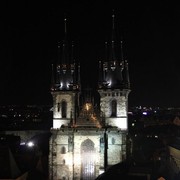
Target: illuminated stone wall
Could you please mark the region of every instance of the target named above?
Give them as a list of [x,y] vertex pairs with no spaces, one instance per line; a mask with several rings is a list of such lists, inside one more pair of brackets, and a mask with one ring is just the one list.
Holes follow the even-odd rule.
[[[68,179],[69,180],[75,179],[77,180],[84,179],[84,177],[88,176],[88,179],[94,179],[105,170],[106,166],[111,166],[120,162],[126,159],[126,143],[127,121],[127,114],[128,98],[129,90],[109,90],[103,91],[105,90],[99,90],[100,96],[100,105],[102,113],[105,117],[106,127],[100,126],[96,126],[92,123],[89,123],[86,116],[80,116],[76,119],[77,121],[76,127],[71,127],[67,126],[71,119],[71,117],[75,119],[75,103],[76,97],[75,93],[66,91],[67,92],[53,92],[54,111],[53,118],[53,127],[51,131],[52,133],[49,149],[50,150],[49,157],[49,179],[52,180]],[[62,114],[61,109],[62,108],[58,109],[58,103],[62,103],[60,102],[65,101],[67,102],[67,114],[66,118],[62,118]],[[116,114],[112,116],[112,101],[115,100],[116,102],[115,110]],[[95,116],[98,123],[101,117]],[[87,112],[89,105],[86,109]],[[95,123],[94,119],[91,120]],[[66,125],[62,127],[62,125]]]
[[[117,90],[109,90],[103,91],[105,90],[99,90],[100,98],[100,107],[102,112],[104,113],[106,121],[106,124],[111,126],[120,128],[121,129],[126,130],[127,128],[127,114],[128,102],[128,98],[129,90],[121,90],[123,91]],[[112,117],[112,105],[111,105],[113,100],[116,100],[117,104],[116,115],[116,117]]]
[[126,159],[126,133],[124,133],[117,131],[113,130],[109,130],[107,133],[108,137],[108,147],[107,152],[108,164],[109,166],[112,165],[116,164],[120,162],[121,162]]
[[[53,92],[53,123],[53,128],[59,128],[63,125],[65,125],[67,126],[70,122],[71,115],[73,118],[74,116],[75,109],[74,111],[75,105],[75,93],[66,91],[62,92],[60,91],[58,92]],[[63,118],[62,115],[62,110],[61,105],[62,101],[65,101],[67,104],[66,114],[67,114],[66,118]]]
[[124,140],[123,139],[124,134],[116,129],[112,129],[107,131],[104,129],[95,129],[81,128],[73,129],[69,128],[69,129],[64,128],[59,130],[56,129],[52,130],[52,136],[50,142],[49,166],[49,177],[51,180],[70,179],[68,180],[75,179],[80,180],[82,175],[82,164],[84,160],[83,158],[90,158],[82,155],[82,144],[88,140],[93,143],[94,152],[93,156],[94,160],[94,166],[93,164],[94,172],[94,178],[104,171],[105,141],[104,137],[104,133],[106,133],[108,138],[107,142],[108,144],[107,149],[107,158],[108,166],[113,165],[122,161],[126,155],[123,151]]

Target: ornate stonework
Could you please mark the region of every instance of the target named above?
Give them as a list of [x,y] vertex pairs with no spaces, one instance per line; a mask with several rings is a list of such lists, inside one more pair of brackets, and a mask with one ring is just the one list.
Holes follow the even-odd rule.
[[79,179],[77,180],[84,179],[94,179],[103,171],[109,166],[118,163],[122,161],[126,158],[126,149],[123,148],[127,146],[124,138],[126,134],[117,130],[117,129],[112,128],[107,131],[105,129],[79,128],[63,128],[58,130],[52,130],[52,136],[50,142],[49,168],[49,178],[54,180],[59,179]]
[[[110,44],[108,57],[105,61],[99,62],[99,69],[98,86],[97,90],[100,96],[100,100],[95,103],[89,95],[80,97],[82,93],[80,78],[80,65],[74,62],[73,53],[69,53],[66,36],[62,45],[62,58],[58,59],[55,71],[51,74],[57,74],[52,79],[53,113],[53,128],[51,129],[52,135],[50,140],[49,167],[49,180],[93,180],[100,174],[105,171],[108,167],[125,160],[127,155],[126,152],[126,138],[128,127],[127,108],[128,110],[128,95],[130,91],[130,86],[127,60],[123,59],[122,46],[122,40],[121,43],[121,59],[118,60],[115,53],[115,48],[116,43],[114,37],[114,13],[112,16],[113,21],[112,32],[112,38]],[[66,28],[66,18],[65,20],[65,30]],[[65,36],[68,34],[65,31]],[[59,51],[61,46],[58,46]]]

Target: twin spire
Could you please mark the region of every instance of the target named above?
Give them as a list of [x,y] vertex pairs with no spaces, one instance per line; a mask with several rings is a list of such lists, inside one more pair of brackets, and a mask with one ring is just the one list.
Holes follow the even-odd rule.
[[113,9],[112,20],[112,30],[111,45],[111,51],[110,54],[111,52],[110,56],[112,57],[110,57],[112,61],[115,61],[116,60],[115,51],[115,16],[114,11]]
[[116,40],[115,35],[116,35],[115,30],[115,14],[113,9],[112,18],[112,28],[110,44],[109,48],[108,46],[108,42],[105,42],[105,56],[104,61],[100,62],[99,63],[99,81],[98,85],[99,89],[125,89],[123,88],[129,89],[130,87],[129,75],[128,68],[128,64],[127,60],[125,60],[123,52],[123,42],[121,38],[120,45],[120,54],[121,54],[120,58],[121,59],[117,58],[116,50],[117,52],[117,45],[115,41]]
[[[105,42],[105,47],[106,51],[105,56],[105,60],[99,63],[99,81],[98,85],[99,85],[98,89],[105,88],[130,88],[128,65],[127,60],[124,59],[123,52],[123,43],[122,38],[120,44],[121,60],[117,60],[116,52],[115,31],[115,14],[113,10],[112,17],[112,30],[110,46],[109,48],[107,42]],[[50,88],[54,91],[65,90],[78,90],[80,87],[80,65],[75,62],[74,55],[74,44],[72,41],[71,48],[71,52],[68,45],[67,32],[67,19],[65,16],[64,21],[64,39],[62,45],[58,42],[58,60],[56,66],[56,70],[53,65],[52,68],[52,88]],[[54,74],[55,74],[56,74],[56,78],[54,78]],[[54,69],[56,72],[54,73]]]
[[[58,42],[58,58],[56,66],[56,68],[52,67],[53,74],[52,75],[51,90],[54,91],[67,91],[76,90],[80,89],[80,78],[79,80],[80,74],[80,65],[79,65],[75,62],[74,55],[74,44],[72,41],[71,48],[69,48],[69,45],[67,35],[67,19],[65,16],[64,21],[64,39],[62,43]],[[53,75],[56,74],[55,76]],[[55,70],[55,74],[54,72]]]

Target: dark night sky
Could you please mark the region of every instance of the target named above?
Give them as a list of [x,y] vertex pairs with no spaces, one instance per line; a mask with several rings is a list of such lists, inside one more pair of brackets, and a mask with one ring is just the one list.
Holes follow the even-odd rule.
[[1,24],[3,31],[2,36],[5,41],[1,41],[0,80],[1,84],[0,93],[0,104],[51,104],[52,102],[49,89],[51,76],[51,63],[54,62],[57,56],[57,42],[63,39],[63,32],[64,28],[63,23],[64,13],[67,13],[68,23],[68,37],[75,42],[75,58],[81,62],[83,81],[89,82],[89,86],[95,86],[91,77],[97,77],[96,69],[98,60],[102,59],[104,55],[104,42],[109,38],[111,31],[111,19],[112,9],[115,9],[116,21],[117,41],[122,33],[125,43],[124,52],[129,62],[131,86],[131,92],[129,98],[129,102],[130,106],[140,105],[147,106],[171,106],[180,107],[179,95],[180,91],[180,72],[179,67],[180,53],[180,16],[179,9],[177,4],[172,4],[172,1],[164,1],[152,4],[147,2],[143,4],[126,1],[126,3],[120,1],[105,3],[106,1],[98,0],[100,1],[79,1],[72,3],[69,1],[59,1],[58,4],[50,1],[41,3],[31,1],[19,2],[15,1],[4,6],[3,16]]

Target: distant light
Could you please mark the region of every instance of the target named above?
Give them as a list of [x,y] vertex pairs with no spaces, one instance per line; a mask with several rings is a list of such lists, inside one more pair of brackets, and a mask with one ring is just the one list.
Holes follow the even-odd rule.
[[144,112],[141,114],[146,115],[147,115],[147,112]]
[[155,138],[158,138],[157,134],[156,136],[155,134]]
[[132,122],[132,126],[135,126],[134,122],[133,124]]
[[25,142],[21,142],[20,145],[22,146],[26,144]]
[[33,147],[34,145],[35,144],[31,141],[27,143],[28,148],[29,147]]

